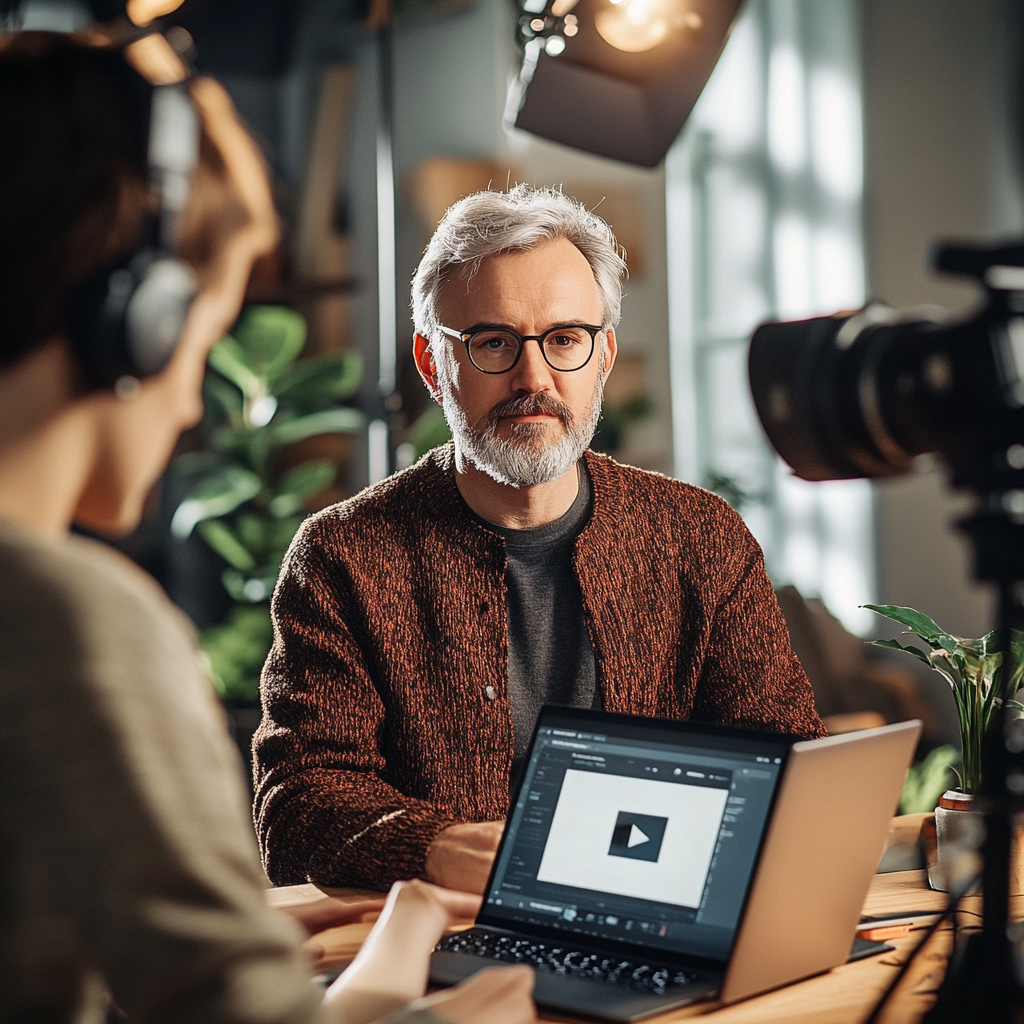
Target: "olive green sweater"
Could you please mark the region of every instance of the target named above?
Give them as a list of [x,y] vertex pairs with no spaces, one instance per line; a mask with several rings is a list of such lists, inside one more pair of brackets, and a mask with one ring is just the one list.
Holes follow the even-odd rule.
[[[267,872],[277,884],[301,882],[386,888],[394,879],[423,875],[426,848],[440,830],[456,822],[498,820],[506,815],[513,742],[508,691],[504,539],[468,516],[456,490],[451,444],[430,452],[418,464],[307,520],[292,543],[274,596],[275,641],[263,675],[264,718],[254,742],[257,791],[255,815]],[[605,709],[817,736],[825,734],[805,675],[795,656],[756,543],[732,508],[710,492],[586,453],[594,493],[594,514],[576,541],[574,560]]]

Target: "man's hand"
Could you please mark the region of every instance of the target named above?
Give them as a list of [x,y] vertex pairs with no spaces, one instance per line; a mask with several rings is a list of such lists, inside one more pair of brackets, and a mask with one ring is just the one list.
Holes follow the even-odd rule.
[[483,893],[504,826],[504,821],[459,824],[450,826],[438,834],[427,849],[425,873],[427,880],[446,888],[479,894]]

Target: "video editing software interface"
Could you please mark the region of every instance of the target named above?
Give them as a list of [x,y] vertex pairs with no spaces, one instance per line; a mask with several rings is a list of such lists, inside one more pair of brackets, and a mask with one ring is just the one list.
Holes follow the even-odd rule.
[[487,896],[481,922],[500,927],[528,924],[723,961],[728,959],[786,754],[787,741],[733,735],[661,733],[649,727],[595,721],[591,729],[548,724],[547,716],[541,723]]

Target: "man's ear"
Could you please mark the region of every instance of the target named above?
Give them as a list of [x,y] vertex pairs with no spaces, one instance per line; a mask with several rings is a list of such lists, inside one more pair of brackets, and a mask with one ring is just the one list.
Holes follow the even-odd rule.
[[609,327],[605,331],[605,348],[604,379],[607,380],[614,364],[617,353],[617,342],[614,328]]
[[431,395],[438,404],[442,404],[442,395],[438,385],[436,365],[433,356],[430,351],[430,341],[418,333],[414,333],[413,340],[413,350],[414,360],[418,371],[424,383]]

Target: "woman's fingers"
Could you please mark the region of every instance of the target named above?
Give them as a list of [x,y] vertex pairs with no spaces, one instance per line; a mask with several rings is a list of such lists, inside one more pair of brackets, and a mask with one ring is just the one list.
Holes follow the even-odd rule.
[[479,912],[482,900],[481,896],[471,893],[450,889],[421,880],[417,879],[408,882],[395,883],[399,891],[408,889],[416,893],[416,898],[426,899],[443,908],[452,921],[473,920]]
[[276,908],[294,920],[311,936],[324,929],[360,922],[364,914],[381,911],[385,903],[383,898],[346,901],[331,898],[308,903]]
[[523,964],[500,968],[486,968],[455,987],[435,994],[416,1002],[415,1006],[428,1008],[456,1024],[493,1024],[497,1021],[507,1024],[533,1024],[536,1020],[536,1012],[532,997],[534,978],[533,970]]

